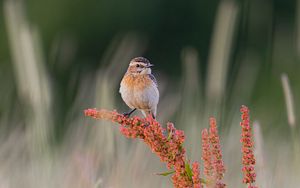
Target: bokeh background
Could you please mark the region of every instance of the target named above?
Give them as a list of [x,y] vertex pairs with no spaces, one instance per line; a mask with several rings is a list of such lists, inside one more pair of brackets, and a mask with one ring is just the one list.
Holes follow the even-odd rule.
[[128,110],[118,92],[119,84],[130,60],[137,56],[146,56],[155,66],[153,71],[158,81],[161,96],[158,108],[158,120],[164,124],[168,121],[174,122],[176,127],[185,130],[188,159],[192,160],[201,160],[201,130],[208,126],[208,117],[213,116],[217,117],[226,168],[225,181],[230,188],[245,187],[242,183],[240,144],[239,107],[244,104],[250,107],[254,133],[257,179],[258,187],[278,187],[293,188],[299,186],[300,166],[299,128],[300,82],[300,2],[291,0],[207,0],[198,1],[194,0],[180,1],[159,0],[145,1],[129,0],[125,1],[91,0],[5,0],[0,2],[0,180],[0,188],[34,188],[38,187],[87,188],[136,188],[171,187],[170,178],[153,175],[167,170],[164,166],[140,140],[129,140],[121,136],[116,125],[112,123],[93,120],[82,115],[85,108],[97,108],[116,109],[121,112]]

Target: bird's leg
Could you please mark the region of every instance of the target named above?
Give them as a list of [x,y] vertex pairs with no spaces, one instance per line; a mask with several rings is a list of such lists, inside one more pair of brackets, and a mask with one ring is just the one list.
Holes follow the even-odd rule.
[[124,116],[130,117],[130,116],[136,109],[135,107],[134,109],[128,112],[123,113]]
[[151,114],[153,119],[156,119],[155,115],[152,113]]
[[152,113],[151,112],[151,116],[154,120],[155,119],[155,115]]

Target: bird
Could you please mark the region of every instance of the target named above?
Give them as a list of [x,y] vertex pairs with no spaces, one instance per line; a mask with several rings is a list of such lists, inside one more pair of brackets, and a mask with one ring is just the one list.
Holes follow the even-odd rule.
[[127,70],[121,81],[119,91],[123,100],[126,104],[131,110],[131,111],[122,114],[129,117],[137,109],[141,111],[145,117],[151,115],[155,120],[157,111],[157,105],[159,101],[159,94],[158,85],[156,79],[153,75],[151,69],[154,65],[150,63],[150,61],[144,57],[134,57],[130,62]]

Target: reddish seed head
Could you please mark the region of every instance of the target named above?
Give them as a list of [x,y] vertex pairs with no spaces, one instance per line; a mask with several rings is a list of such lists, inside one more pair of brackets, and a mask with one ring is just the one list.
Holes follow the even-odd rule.
[[191,188],[193,185],[193,181],[189,177],[185,169],[185,150],[182,146],[184,139],[184,132],[176,129],[172,123],[167,123],[167,129],[169,133],[166,135],[163,133],[166,131],[156,120],[151,117],[148,117],[144,119],[137,117],[129,118],[122,115],[118,113],[105,110],[87,109],[85,111],[85,115],[97,119],[106,119],[120,124],[120,132],[125,136],[129,138],[138,138],[142,139],[159,158],[163,162],[165,162],[168,168],[174,168],[175,172],[176,173],[172,176],[172,180],[175,187],[182,188]]
[[221,182],[221,181],[224,175],[225,171],[224,163],[222,159],[222,153],[220,143],[220,139],[218,133],[216,122],[216,119],[212,117],[213,118],[210,118],[209,138],[209,140],[211,145],[212,161],[213,173],[214,181],[216,181],[216,186],[221,188],[226,186],[227,185]]
[[200,175],[199,164],[198,162],[194,162],[192,165],[192,171],[193,175],[192,177],[193,183],[193,187],[196,188],[201,188]]
[[249,108],[243,105],[240,110],[242,114],[241,113],[241,118],[242,120],[240,124],[242,128],[241,140],[240,140],[242,144],[242,154],[243,154],[242,158],[242,162],[243,166],[242,171],[244,175],[243,182],[244,183],[249,185],[248,188],[256,188],[256,186],[250,185],[255,182],[256,175],[254,170],[255,160],[253,153],[253,145],[251,129],[249,115]]
[[208,131],[209,130],[205,129],[203,130],[202,131],[202,157],[204,168],[204,174],[207,179],[212,179],[212,169],[213,169],[211,161],[212,156],[211,155],[211,150],[209,140],[209,136]]

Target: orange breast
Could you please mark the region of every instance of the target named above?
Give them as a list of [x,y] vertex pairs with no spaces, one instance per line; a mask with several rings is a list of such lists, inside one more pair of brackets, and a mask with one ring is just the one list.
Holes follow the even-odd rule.
[[126,75],[125,75],[122,81],[123,84],[130,89],[134,89],[136,91],[142,91],[146,88],[151,84],[152,84],[152,80],[150,79],[148,75],[134,75],[128,74]]

